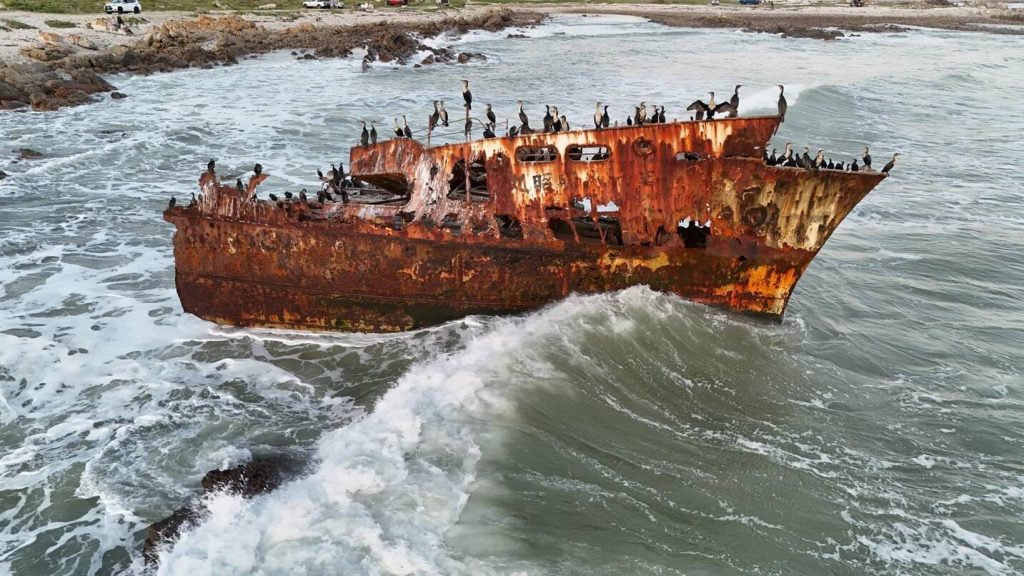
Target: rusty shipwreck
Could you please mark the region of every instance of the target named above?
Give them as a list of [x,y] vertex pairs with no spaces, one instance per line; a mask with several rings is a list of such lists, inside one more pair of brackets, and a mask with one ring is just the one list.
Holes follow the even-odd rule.
[[210,171],[200,179],[202,193],[192,205],[167,208],[163,216],[177,227],[174,239],[177,290],[184,310],[216,323],[309,330],[400,331],[431,325],[472,314],[512,313],[534,309],[573,293],[605,292],[640,284],[709,305],[780,318],[798,279],[846,214],[887,175],[877,172],[816,171],[765,165],[760,154],[781,122],[777,115],[682,122],[494,138],[430,147],[406,137],[351,149],[351,172],[365,187],[351,190],[346,202],[253,199],[258,177],[244,187],[220,183]]

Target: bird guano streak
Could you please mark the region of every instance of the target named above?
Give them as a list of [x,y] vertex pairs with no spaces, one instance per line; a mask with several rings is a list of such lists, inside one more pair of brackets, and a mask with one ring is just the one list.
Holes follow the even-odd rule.
[[[846,214],[887,175],[882,172],[813,170],[766,164],[762,151],[781,121],[780,115],[609,127],[598,107],[594,121],[601,129],[533,133],[430,147],[405,136],[352,148],[350,180],[364,185],[348,189],[345,202],[321,193],[317,199],[254,200],[252,182],[240,190],[204,175],[200,200],[168,208],[163,216],[177,227],[174,239],[177,288],[184,310],[223,324],[315,330],[396,331],[428,326],[470,314],[510,313],[534,309],[573,293],[599,293],[641,284],[699,302],[780,319],[797,280]],[[440,103],[433,121],[443,123]]]

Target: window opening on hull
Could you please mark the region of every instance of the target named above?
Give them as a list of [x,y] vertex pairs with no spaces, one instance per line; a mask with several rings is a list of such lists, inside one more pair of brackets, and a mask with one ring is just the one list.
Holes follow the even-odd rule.
[[640,137],[633,142],[633,149],[635,153],[641,156],[648,156],[654,153],[654,148],[652,142],[646,138]]
[[707,220],[703,225],[695,219],[687,217],[679,221],[677,225],[677,232],[683,241],[685,248],[695,248],[704,249],[707,245],[707,240],[711,233],[711,219]]
[[541,162],[552,162],[558,159],[558,150],[553,146],[521,146],[516,149],[516,160],[520,162],[530,162],[534,163]]
[[701,161],[702,157],[699,153],[688,151],[684,152],[680,152],[676,154],[675,159],[678,161]]
[[519,220],[513,216],[507,215],[496,215],[495,218],[498,224],[499,235],[504,238],[523,239],[523,232],[521,224]]
[[[487,184],[486,162],[482,153],[470,162],[468,182],[470,187],[470,199],[476,201],[484,201],[489,199]],[[465,159],[459,159],[453,164],[452,175],[449,181],[449,189],[448,198],[466,200],[466,191],[467,179]]]
[[608,245],[619,246],[623,245],[621,226],[618,219],[606,216],[602,216],[598,218],[596,223],[588,217],[582,217],[574,219],[573,223],[575,227],[581,243],[601,243],[602,241]]
[[596,162],[605,161],[610,158],[610,150],[607,146],[595,145],[571,145],[566,148],[566,156],[569,160],[577,162]]

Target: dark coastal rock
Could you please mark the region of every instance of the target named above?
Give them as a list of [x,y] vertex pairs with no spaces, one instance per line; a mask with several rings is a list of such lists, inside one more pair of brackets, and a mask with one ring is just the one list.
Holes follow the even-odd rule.
[[8,176],[8,174],[2,170],[0,170],[0,180],[6,179]]
[[[207,69],[237,63],[239,58],[281,50],[292,50],[303,59],[350,56],[355,48],[366,47],[368,56],[361,62],[364,72],[376,61],[406,64],[420,51],[428,48],[418,39],[479,29],[494,31],[511,26],[521,27],[540,20],[540,14],[507,10],[493,10],[470,17],[446,17],[424,22],[405,24],[386,22],[345,26],[319,26],[306,22],[280,30],[271,30],[236,15],[213,17],[202,14],[195,19],[171,21],[153,27],[129,45],[119,45],[104,51],[64,39],[25,47],[33,61],[16,64],[0,64],[0,108],[9,109],[28,104],[38,110],[53,110],[63,106],[82,104],[96,100],[93,95],[99,92],[113,92],[116,88],[100,78],[97,74],[111,73],[149,74],[190,67]],[[454,62],[461,56],[448,48],[434,50],[434,62]],[[470,61],[478,56],[469,54]]]
[[35,150],[28,148],[22,148],[13,151],[18,153],[18,159],[23,160],[29,160],[43,158],[44,154]]
[[128,98],[126,94],[119,92],[115,91],[110,93],[110,95],[112,99],[117,100]]
[[[201,483],[203,495],[218,492],[227,492],[247,498],[272,491],[281,484],[285,469],[290,466],[285,460],[273,458],[260,459],[225,470],[213,470],[204,475]],[[203,500],[194,500],[175,511],[168,517],[148,526],[142,552],[146,565],[154,565],[158,562],[160,547],[165,544],[174,542],[186,530],[196,525],[202,518],[205,513]]]
[[459,64],[464,64],[469,62],[472,60],[478,60],[485,61],[487,60],[486,56],[481,53],[474,53],[462,52],[458,54],[457,60]]
[[524,34],[514,33],[516,34],[509,34],[505,37],[508,39],[523,39],[528,37]]

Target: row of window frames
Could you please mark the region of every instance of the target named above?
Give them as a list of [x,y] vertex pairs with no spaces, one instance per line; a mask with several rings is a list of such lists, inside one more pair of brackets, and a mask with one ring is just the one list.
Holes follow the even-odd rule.
[[[566,150],[566,156],[570,161],[585,162],[592,162],[607,161],[610,157],[610,148],[603,146],[569,146]],[[534,147],[522,146],[516,149],[516,159],[520,162],[552,162],[558,160],[558,150],[553,146]],[[701,155],[691,152],[683,152],[676,155],[677,160],[697,161],[701,160]]]

